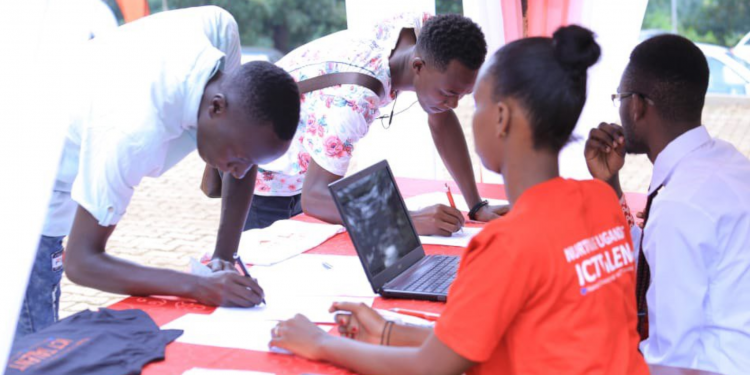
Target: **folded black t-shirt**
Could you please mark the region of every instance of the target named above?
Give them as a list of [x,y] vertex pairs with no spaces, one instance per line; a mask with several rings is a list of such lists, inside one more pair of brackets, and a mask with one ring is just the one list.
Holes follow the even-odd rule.
[[15,341],[5,373],[7,375],[64,374],[118,375],[140,374],[142,367],[153,361],[164,359],[166,345],[181,335],[182,330],[161,330],[143,310],[121,310],[100,309],[96,312],[86,310],[71,316],[36,333],[24,336]]

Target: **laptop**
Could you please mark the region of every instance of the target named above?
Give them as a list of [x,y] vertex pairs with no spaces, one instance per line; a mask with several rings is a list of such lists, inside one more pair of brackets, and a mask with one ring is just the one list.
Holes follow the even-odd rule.
[[336,204],[344,225],[350,236],[374,292],[384,297],[441,301],[446,301],[448,289],[455,277],[459,260],[457,256],[434,255],[426,256],[387,161],[382,161],[353,175],[330,184],[329,189]]

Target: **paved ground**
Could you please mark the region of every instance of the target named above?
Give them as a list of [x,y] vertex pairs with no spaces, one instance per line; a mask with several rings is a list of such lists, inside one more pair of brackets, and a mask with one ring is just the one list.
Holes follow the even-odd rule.
[[[137,190],[127,213],[110,240],[109,253],[146,265],[182,270],[186,269],[190,257],[200,257],[204,252],[213,250],[216,230],[218,225],[219,201],[206,198],[198,189],[203,165],[196,152],[159,179],[146,179]],[[749,102],[744,104],[711,105],[704,113],[704,120],[712,135],[731,142],[750,158],[750,106]],[[84,309],[110,305],[124,297],[94,290],[76,285],[64,278],[61,305],[61,316],[64,317]],[[633,157],[629,155],[622,177],[623,188],[627,191],[646,191],[651,175],[651,163],[643,156]],[[468,114],[464,113],[462,121],[466,130],[471,129]]]

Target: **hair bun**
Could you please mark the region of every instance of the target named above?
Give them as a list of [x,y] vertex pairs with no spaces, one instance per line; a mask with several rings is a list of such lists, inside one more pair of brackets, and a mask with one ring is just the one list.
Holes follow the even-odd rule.
[[572,25],[559,28],[553,35],[553,45],[555,57],[566,69],[579,73],[584,73],[591,66],[597,62],[600,56],[601,52],[600,46],[595,41],[593,32],[585,28],[575,25]]

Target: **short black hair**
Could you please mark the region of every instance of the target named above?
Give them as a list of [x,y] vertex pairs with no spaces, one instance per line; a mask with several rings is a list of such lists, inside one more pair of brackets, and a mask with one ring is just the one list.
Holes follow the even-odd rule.
[[287,141],[292,139],[297,129],[300,115],[300,96],[298,87],[295,81],[286,71],[268,62],[254,61],[243,65],[233,72],[229,78],[230,89],[236,97],[248,117],[255,121],[265,124],[270,123],[273,127],[275,134],[282,140]]
[[479,26],[468,18],[457,14],[444,14],[435,16],[427,20],[420,31],[417,42],[417,50],[425,60],[434,64],[440,71],[444,71],[452,60],[457,60],[467,68],[473,70],[478,70],[484,62],[487,51],[487,47],[484,35]]
[[557,152],[568,142],[584,106],[586,98],[587,69],[597,61],[601,52],[592,32],[579,26],[573,25],[559,28],[551,38],[545,37],[526,38],[512,42],[503,47],[495,54],[493,65],[489,68],[494,80],[495,86],[493,92],[495,100],[511,97],[519,101],[526,110],[532,128],[535,148],[548,148]]
[[706,58],[700,48],[686,38],[671,34],[664,34],[647,39],[636,47],[630,55],[630,61],[626,70],[626,80],[630,80],[631,89],[635,90],[653,100],[658,113],[665,121],[690,122],[701,121],[702,111],[709,82],[709,68]]

